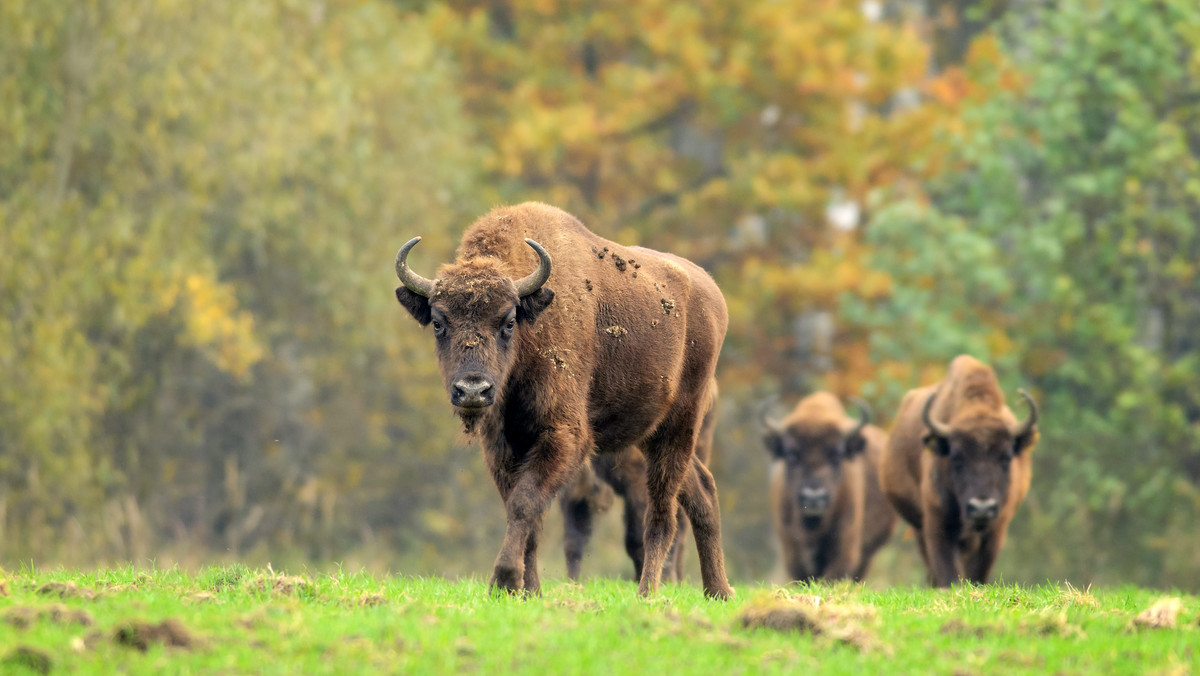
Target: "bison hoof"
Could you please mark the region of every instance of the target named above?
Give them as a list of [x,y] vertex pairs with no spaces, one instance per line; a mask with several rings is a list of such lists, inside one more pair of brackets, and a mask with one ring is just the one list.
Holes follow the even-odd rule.
[[523,589],[523,571],[515,567],[497,565],[494,570],[490,584],[490,587],[494,590],[498,588],[510,594],[515,594],[520,593]]
[[706,589],[705,592],[706,597],[717,600],[724,601],[732,599],[736,597],[736,593],[732,587],[726,585],[726,586],[714,589]]

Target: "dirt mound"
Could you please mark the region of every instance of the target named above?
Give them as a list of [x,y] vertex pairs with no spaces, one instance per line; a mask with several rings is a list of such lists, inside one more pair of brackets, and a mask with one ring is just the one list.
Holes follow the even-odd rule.
[[[14,669],[21,668],[41,674],[46,674],[50,673],[52,665],[51,657],[43,651],[26,646],[18,646],[6,656],[0,664]],[[3,670],[7,672],[8,668]]]
[[73,609],[61,603],[57,603],[49,606],[40,607],[28,606],[19,606],[8,609],[4,615],[4,621],[8,624],[19,629],[24,629],[41,620],[48,620],[56,624],[78,624],[82,626],[90,626],[95,623],[92,617],[88,612],[81,609]]
[[168,646],[188,649],[193,647],[197,642],[193,636],[177,619],[169,618],[155,624],[138,620],[125,623],[114,632],[113,641],[118,644],[138,649],[143,652],[147,651],[151,645],[159,644]]
[[41,595],[54,596],[61,598],[82,598],[88,600],[94,599],[97,595],[95,591],[78,585],[74,582],[49,582],[37,589],[37,593]]

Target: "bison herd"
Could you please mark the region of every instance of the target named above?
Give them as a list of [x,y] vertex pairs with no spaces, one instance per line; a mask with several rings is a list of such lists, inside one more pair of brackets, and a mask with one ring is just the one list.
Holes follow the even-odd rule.
[[[724,599],[733,595],[725,574],[716,486],[706,465],[712,451],[717,391],[715,369],[729,319],[724,298],[709,274],[686,259],[641,247],[625,247],[595,235],[570,214],[539,202],[492,209],[464,233],[455,259],[430,280],[409,269],[407,259],[419,236],[403,245],[396,256],[397,300],[423,326],[431,325],[446,394],[465,431],[477,438],[505,508],[506,532],[490,578],[492,586],[509,592],[538,593],[538,554],[544,512],[556,496],[565,517],[564,550],[571,579],[578,577],[594,514],[620,496],[624,501],[625,546],[638,575],[640,595],[652,595],[662,578],[680,579],[683,534],[690,523],[699,555],[702,584],[708,596]],[[835,395],[821,391],[805,397],[782,419],[762,415],[763,442],[772,460],[769,491],[773,523],[787,575],[796,580],[824,578],[863,580],[874,554],[889,540],[898,516],[911,526],[931,583],[942,587],[963,579],[986,582],[1015,511],[1029,490],[1038,411],[1034,400],[1021,390],[1029,414],[1021,421],[1009,409],[992,368],[966,355],[954,358],[943,381],[905,394],[890,434],[872,424],[869,406],[855,398],[850,413]]]

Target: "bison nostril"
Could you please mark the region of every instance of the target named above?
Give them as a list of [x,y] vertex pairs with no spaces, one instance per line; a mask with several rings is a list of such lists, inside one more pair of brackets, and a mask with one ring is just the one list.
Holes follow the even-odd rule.
[[967,501],[967,514],[970,518],[981,519],[993,519],[998,515],[999,509],[997,501],[994,499],[973,498]]
[[470,407],[475,406],[485,406],[491,404],[492,384],[485,380],[464,380],[454,382],[451,398],[451,404]]

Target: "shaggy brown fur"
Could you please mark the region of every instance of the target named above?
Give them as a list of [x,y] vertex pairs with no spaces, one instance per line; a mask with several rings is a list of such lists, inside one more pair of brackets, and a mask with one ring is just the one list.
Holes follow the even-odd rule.
[[[625,548],[634,564],[636,578],[641,578],[644,550],[643,532],[645,511],[648,500],[645,456],[635,446],[620,453],[592,456],[590,463],[585,464],[576,479],[559,496],[564,518],[564,548],[569,578],[576,581],[580,577],[583,552],[591,535],[593,516],[611,506],[613,492],[624,500]],[[682,581],[684,552],[682,544],[688,525],[686,515],[680,509],[677,522],[678,529],[663,568],[662,578],[676,582]],[[710,401],[696,445],[696,455],[706,466],[711,457],[716,420],[717,385],[715,379],[710,386]]]
[[872,424],[854,432],[860,421],[849,417],[838,398],[827,392],[817,392],[803,399],[783,422],[767,426],[764,440],[775,461],[771,469],[770,498],[774,528],[780,543],[785,570],[792,580],[811,580],[817,577],[863,580],[874,554],[889,539],[897,517],[879,487],[877,472],[888,436]]
[[[1029,490],[1031,478],[1031,453],[1038,437],[1036,425],[1020,435],[1015,416],[1007,405],[992,368],[965,354],[954,359],[946,377],[940,384],[909,391],[902,401],[887,447],[880,477],[883,490],[901,517],[915,529],[919,548],[934,586],[947,586],[963,578],[984,584],[1004,543],[1011,518]],[[971,517],[967,502],[971,500],[995,500],[995,515],[988,518]],[[929,397],[936,397],[930,410],[930,419],[953,430],[947,438],[936,435],[922,420],[923,409]]]
[[[638,593],[654,593],[675,532],[677,504],[681,504],[694,526],[706,594],[725,599],[732,594],[725,575],[715,483],[707,469],[693,456],[728,318],[725,302],[714,281],[701,268],[683,258],[638,247],[624,247],[593,234],[571,215],[542,203],[492,209],[465,232],[454,264],[442,266],[428,299],[402,285],[396,298],[421,324],[434,323],[439,365],[453,401],[468,382],[480,402],[479,387],[487,388],[485,405],[455,406],[467,430],[480,438],[488,465],[506,507],[508,529],[491,578],[493,585],[509,591],[540,591],[536,558],[545,506],[576,473],[592,451],[613,454],[636,444],[646,456],[648,501],[645,520],[645,559]],[[519,299],[513,280],[529,276],[539,260],[524,238],[538,241],[554,262],[548,283]]]

